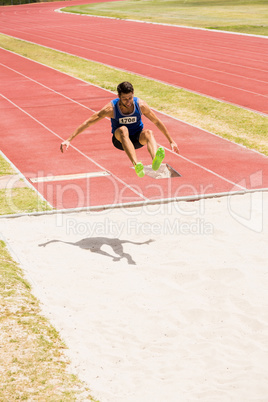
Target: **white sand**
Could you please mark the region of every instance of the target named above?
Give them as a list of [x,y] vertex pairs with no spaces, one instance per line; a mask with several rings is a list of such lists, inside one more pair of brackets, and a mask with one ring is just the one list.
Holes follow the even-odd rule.
[[[58,330],[69,347],[68,354],[72,362],[72,371],[88,384],[94,396],[102,402],[159,402],[198,401],[213,402],[268,401],[268,193],[254,193],[243,196],[235,196],[196,202],[174,204],[125,210],[113,210],[96,213],[81,213],[5,219],[0,219],[0,232],[32,283],[34,292],[42,302],[44,313]],[[45,247],[39,244],[50,242]]]

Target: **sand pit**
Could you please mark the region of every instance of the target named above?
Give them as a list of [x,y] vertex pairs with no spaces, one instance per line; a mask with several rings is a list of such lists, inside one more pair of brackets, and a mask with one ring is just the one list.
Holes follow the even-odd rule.
[[267,401],[268,389],[268,234],[268,193],[254,193],[245,195],[128,209],[0,219],[0,234],[20,264],[33,287],[33,292],[41,301],[44,313],[60,332],[68,347],[68,355],[72,362],[72,371],[88,384],[94,396],[102,402],[255,401]]

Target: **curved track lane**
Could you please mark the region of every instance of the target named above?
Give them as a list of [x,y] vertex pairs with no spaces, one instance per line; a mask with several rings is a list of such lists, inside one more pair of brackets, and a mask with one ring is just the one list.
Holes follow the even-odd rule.
[[89,3],[89,0],[35,4],[10,7],[1,7],[1,32],[22,39],[128,71],[155,79],[176,86],[262,113],[268,115],[268,39],[264,37],[249,36],[187,28],[149,24],[129,21],[65,14],[54,12],[61,7],[74,4]]

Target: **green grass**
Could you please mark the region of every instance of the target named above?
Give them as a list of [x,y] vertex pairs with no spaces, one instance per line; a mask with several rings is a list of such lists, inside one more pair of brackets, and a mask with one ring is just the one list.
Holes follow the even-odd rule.
[[0,154],[0,176],[3,175],[10,175],[15,174],[15,172],[11,166]]
[[11,178],[6,182],[11,181],[15,184],[12,188],[8,188],[0,189],[0,215],[4,215],[20,213],[25,213],[46,211],[52,209],[47,202],[46,202],[39,196],[37,192],[30,188],[25,184],[25,186],[17,188],[16,185],[16,180],[13,181],[13,175],[17,175],[15,171],[12,167],[4,158],[0,153],[0,176],[6,176]]
[[59,402],[64,401],[94,401],[87,387],[75,376],[68,372],[69,361],[64,354],[66,347],[55,328],[41,315],[39,301],[31,294],[31,286],[25,279],[21,270],[17,264],[10,256],[3,241],[0,241],[0,309],[1,313],[0,320],[1,347],[0,360],[0,402],[18,400]]
[[266,0],[200,0],[149,0],[145,1],[141,0],[131,0],[121,2],[97,3],[68,7],[63,9],[64,11],[101,16],[107,16],[116,18],[140,20],[149,22],[164,23],[203,28],[224,30],[229,31],[261,35],[268,35],[268,4]]
[[27,187],[22,187],[22,188],[0,189],[0,215],[16,214],[21,213],[26,213],[46,211],[53,209],[32,189]]

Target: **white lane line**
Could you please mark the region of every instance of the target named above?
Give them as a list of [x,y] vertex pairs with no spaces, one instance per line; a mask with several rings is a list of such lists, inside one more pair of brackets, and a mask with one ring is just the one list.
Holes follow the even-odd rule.
[[[160,23],[156,22],[146,21],[130,19],[119,19],[122,21],[129,22],[127,21],[138,23],[148,24],[162,26],[174,27],[191,30],[195,30],[206,31],[210,33],[216,32],[217,33],[227,34],[232,35],[237,35],[244,36],[253,37],[261,39],[266,39],[266,37],[261,35],[251,34],[236,32],[220,30],[212,29],[197,27],[193,27],[181,25],[165,23]],[[115,20],[118,18],[106,16],[102,16],[87,14],[71,13],[73,12],[64,11],[65,6],[64,8],[54,9],[53,10],[55,12],[72,15],[73,16],[92,17]],[[43,12],[50,12],[51,10],[40,10],[39,13]]]
[[[196,68],[215,72],[221,74],[237,77],[240,79],[250,80],[255,82],[259,82],[267,84],[268,81],[260,80],[256,78],[248,77],[244,75],[237,74],[218,69],[208,67],[192,63],[171,59],[157,55],[152,54],[151,57],[156,59],[163,60],[166,62],[171,62],[177,64],[181,64],[192,67]],[[84,42],[88,43],[89,42],[82,38],[77,38],[72,35],[62,34],[62,30],[57,36],[58,37],[61,35],[63,38],[75,40],[78,39],[80,43]],[[123,55],[125,49],[121,47],[112,45],[106,42],[105,46],[116,50],[120,50]],[[128,47],[128,51],[143,56],[148,56],[148,53],[135,50],[131,50]],[[223,63],[218,60],[212,60],[208,58],[193,55],[195,58],[206,60],[214,61],[214,63],[218,62],[219,63]],[[170,51],[167,49],[164,50],[170,52],[177,54],[181,54],[178,52]],[[46,31],[42,30],[42,33],[50,34],[50,31]],[[78,46],[79,47],[84,49],[88,49],[88,47]],[[77,46],[76,44],[69,44],[73,46]],[[131,41],[126,43],[131,45]],[[178,70],[168,70],[175,72]],[[190,58],[192,55],[186,55]],[[137,62],[134,56],[133,60]],[[95,42],[96,45],[99,46],[99,44]],[[122,58],[121,55],[117,57]],[[239,66],[244,68],[246,66]],[[262,71],[257,69],[253,70]],[[225,64],[231,64],[230,62]],[[160,65],[159,68],[163,68]],[[266,73],[267,71],[262,70]],[[205,79],[203,78],[200,77],[200,79]],[[185,74],[184,72],[180,74]],[[92,44],[92,40],[90,43]]]
[[[243,69],[254,70],[254,71],[267,73],[267,71],[256,67],[246,66],[242,64],[234,63],[210,57],[205,57],[200,54],[199,55],[195,54],[187,53],[181,51],[169,49],[162,47],[158,47],[158,51],[164,51],[171,54],[185,56],[190,58],[194,58],[200,60],[206,60],[214,63],[218,63],[234,67],[242,67]],[[202,48],[191,48],[196,51],[201,52],[213,53],[215,56],[215,51]],[[107,36],[96,35],[96,32],[94,32],[94,38],[98,38],[98,39],[107,41],[111,37]],[[155,50],[155,47],[143,43],[143,48],[146,48],[150,49]],[[247,58],[243,57],[242,60],[247,60],[253,62],[259,62],[259,60],[255,60],[251,58]],[[67,29],[70,34],[79,32],[74,29]],[[127,45],[136,45],[136,42],[127,41]],[[113,43],[117,42],[122,43],[120,39],[113,38]],[[224,56],[230,56],[226,53],[216,53]],[[199,64],[193,64],[194,66],[199,67]],[[77,38],[81,41],[85,40],[82,38]],[[178,46],[178,42],[173,46]],[[176,60],[172,59],[171,60],[176,62]],[[214,71],[220,71],[219,69]],[[73,38],[75,36],[70,36]],[[188,64],[187,62],[183,64]],[[165,45],[163,42],[163,46]],[[189,49],[190,51],[190,48],[186,48]],[[167,60],[166,58],[163,59]],[[200,67],[204,68],[203,66]]]
[[71,98],[51,88],[32,78],[10,67],[1,63],[0,62],[0,66],[1,66],[8,69],[17,74],[33,82],[58,95],[82,107],[94,112],[94,110]]
[[19,176],[26,184],[28,186],[36,193],[37,193],[40,198],[41,199],[49,205],[52,209],[54,208],[50,202],[32,185],[22,173],[13,163],[0,149],[0,154],[11,166],[18,174]]
[[[266,37],[261,35],[247,34],[235,32],[222,31],[218,30],[211,30],[203,28],[199,28],[191,27],[169,24],[163,24],[143,21],[135,20],[126,20],[122,19],[121,21],[130,22],[141,23],[145,23],[153,25],[166,26],[173,28],[182,28],[182,29],[206,31],[211,34],[211,38],[213,38],[213,33],[219,33],[232,35],[238,35],[251,37],[262,40],[266,40]],[[99,16],[86,14],[77,14],[65,12],[60,9],[56,9],[52,10],[40,10],[37,14],[47,13],[51,13],[51,11],[58,12],[69,15],[73,17],[80,17],[103,18],[114,20],[117,20],[112,17]],[[220,49],[231,51],[239,51],[242,47],[230,47],[230,40],[221,40]],[[21,18],[14,20],[14,17],[11,21],[8,14],[7,16],[8,28],[12,27],[11,22],[18,24],[24,23],[26,26],[27,32],[29,32],[28,27],[28,22],[25,18]],[[241,50],[248,52],[248,54],[259,55],[255,50],[249,50],[247,45],[244,41],[241,45],[245,48]],[[82,24],[85,22],[81,19],[79,22],[80,33],[81,31],[81,26],[88,26],[88,24]],[[176,40],[176,44],[184,43],[183,38],[181,34],[181,29],[178,32],[182,38],[178,43]],[[208,46],[213,46],[215,49],[215,41],[214,39],[208,43]],[[126,37],[133,36],[133,31],[129,26],[128,32],[131,34]],[[56,25],[53,26],[56,28],[62,29],[62,25],[58,25],[58,20]],[[154,41],[156,36],[148,35],[147,34],[147,38],[153,38]],[[197,42],[193,39],[191,39],[191,46]],[[256,44],[250,44],[251,48],[256,48]],[[258,49],[263,48],[262,44],[258,44]],[[192,48],[198,50],[203,51],[203,48]],[[226,55],[226,53],[218,52],[218,54],[222,55]],[[37,22],[34,27],[40,28]],[[27,14],[31,15],[30,10]],[[46,26],[42,25],[42,29]],[[71,31],[69,28],[68,30],[70,33]],[[45,23],[42,20],[41,23]],[[98,23],[98,28],[100,26]],[[251,58],[247,60],[251,60]]]
[[[202,81],[206,83],[218,85],[224,87],[230,88],[261,97],[268,98],[268,95],[265,95],[258,93],[245,89],[238,87],[222,83],[217,81],[211,80],[190,74],[183,73],[181,72],[156,65],[135,60],[127,58],[120,56],[113,56],[117,59],[120,59],[124,61],[131,61],[132,65],[134,63],[148,67],[148,66],[156,69],[164,71],[168,73],[173,73],[177,75],[188,77]],[[89,51],[89,48],[81,46],[67,42],[49,38],[45,36],[40,35],[32,34],[32,36],[37,36],[37,37],[67,45],[72,47],[81,49]],[[91,52],[107,56],[112,57],[111,54],[94,49],[90,49]],[[76,57],[81,57],[75,54],[68,52],[63,52]],[[62,51],[55,47],[48,47],[55,50]],[[35,44],[40,45],[40,43],[28,41]],[[135,74],[135,71],[131,70],[127,71]],[[244,78],[254,80],[254,79],[243,77],[239,78]],[[114,68],[117,66],[110,65]],[[92,60],[90,59],[84,58],[87,60]],[[20,30],[16,30],[17,33]]]
[[[100,62],[90,60],[84,57],[78,56],[74,54],[65,52],[61,50],[51,48],[51,47],[39,44],[39,43],[22,39],[14,36],[11,36],[14,38],[24,42],[31,43],[44,48],[52,50],[71,56],[78,57],[83,60],[96,63],[107,67],[138,76],[167,85],[174,88],[182,89],[190,93],[196,94],[205,98],[212,99],[218,102],[222,103],[226,103],[237,107],[243,110],[247,110],[258,114],[266,117],[267,113],[231,102],[232,101],[224,100],[224,101],[220,99],[204,93],[196,91],[177,85],[166,82],[158,79],[154,79],[136,72],[132,72],[122,68]],[[45,64],[28,58],[28,57],[24,56],[3,48],[0,48],[3,50],[31,61],[37,64],[39,64],[56,71],[59,71]],[[64,72],[60,71],[61,73],[86,83],[89,83],[77,77],[74,77]],[[90,83],[90,85],[103,89],[99,86],[95,84]],[[113,93],[112,91],[107,90],[105,91]],[[192,124],[186,123],[190,125]]]
[[62,181],[75,180],[87,178],[100,177],[106,176],[110,175],[110,173],[106,171],[100,171],[96,172],[93,172],[77,174],[59,175],[53,176],[55,175],[50,175],[42,177],[30,178],[30,181],[33,183],[47,182]]
[[[240,189],[247,190],[247,188],[236,183],[230,180],[215,172],[209,169],[204,167],[198,163],[196,162],[194,162],[186,157],[183,156],[179,154],[178,157],[200,168],[217,177],[231,184],[236,187],[239,187]],[[173,151],[166,147],[160,144],[158,144],[164,147],[165,149],[173,154]]]

